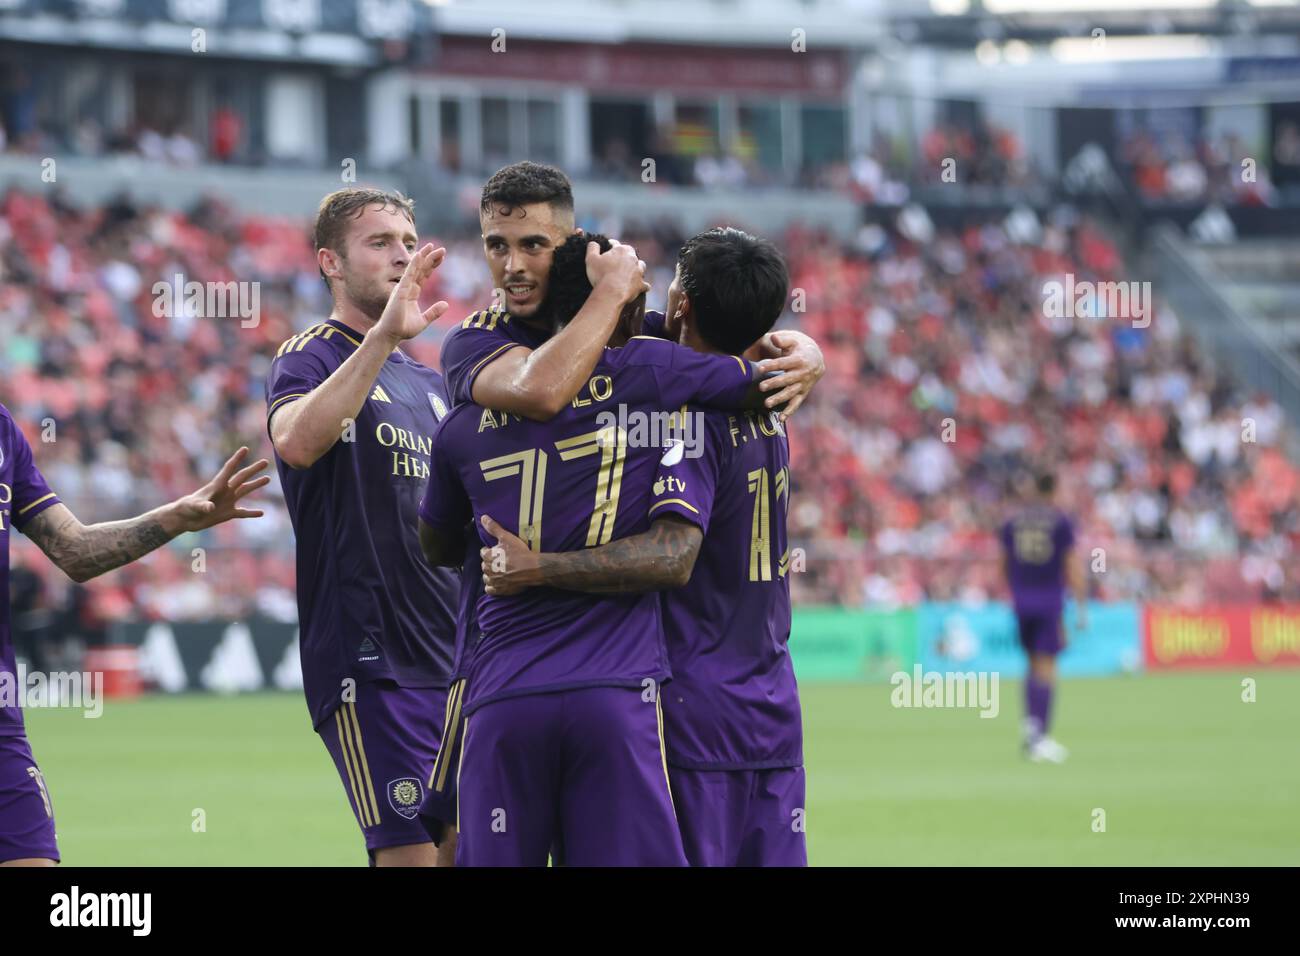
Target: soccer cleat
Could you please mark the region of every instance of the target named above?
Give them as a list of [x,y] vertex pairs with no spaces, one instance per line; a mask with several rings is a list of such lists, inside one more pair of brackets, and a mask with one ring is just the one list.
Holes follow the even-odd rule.
[[1063,763],[1068,755],[1067,749],[1059,743],[1049,737],[1044,736],[1033,742],[1028,748],[1028,757],[1033,762],[1042,762]]

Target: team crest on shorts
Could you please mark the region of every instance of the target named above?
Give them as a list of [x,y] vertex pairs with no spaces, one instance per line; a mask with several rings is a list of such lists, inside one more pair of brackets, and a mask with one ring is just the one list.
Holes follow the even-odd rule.
[[387,788],[389,802],[395,812],[407,819],[414,819],[417,814],[423,798],[423,787],[419,779],[414,777],[403,777],[390,782]]

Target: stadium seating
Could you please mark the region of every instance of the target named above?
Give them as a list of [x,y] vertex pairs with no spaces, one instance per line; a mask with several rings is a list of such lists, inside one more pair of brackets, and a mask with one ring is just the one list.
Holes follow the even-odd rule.
[[[1159,305],[1149,330],[1107,318],[1044,319],[1041,284],[1051,276],[1104,279],[1127,275],[1118,249],[1095,224],[1047,224],[1038,242],[1017,245],[997,223],[944,232],[921,248],[890,229],[854,246],[802,227],[777,238],[788,255],[795,297],[782,325],[804,329],[824,346],[828,372],[814,398],[791,422],[796,484],[790,519],[791,540],[808,554],[805,572],[793,576],[793,598],[802,604],[906,604],[926,599],[983,601],[1004,594],[994,532],[1026,466],[1055,461],[1066,501],[1078,516],[1082,544],[1105,564],[1092,583],[1098,598],[1179,601],[1300,599],[1295,555],[1297,472],[1280,450],[1283,424],[1276,405],[1213,372],[1168,306]],[[198,487],[241,442],[267,455],[262,384],[269,359],[280,342],[325,315],[330,305],[301,222],[242,216],[211,200],[185,214],[118,201],[87,209],[13,190],[0,200],[0,319],[8,332],[0,348],[1,400],[26,428],[47,479],[83,521],[106,520],[139,511]],[[290,621],[294,614],[293,536],[274,484],[264,495],[266,518],[221,526],[86,586],[77,599],[90,641],[110,622],[133,614],[174,620],[260,613]],[[261,321],[155,313],[156,284],[177,276],[208,281],[259,281]],[[467,235],[436,238],[450,249],[428,297],[448,299],[457,318],[491,301],[478,242]],[[630,240],[647,260],[661,305],[680,236],[671,222],[641,223],[584,222]],[[72,603],[73,588],[19,536],[13,560],[42,574],[48,607]],[[446,320],[407,351],[434,367]],[[1243,418],[1255,422],[1255,442],[1241,441]]]

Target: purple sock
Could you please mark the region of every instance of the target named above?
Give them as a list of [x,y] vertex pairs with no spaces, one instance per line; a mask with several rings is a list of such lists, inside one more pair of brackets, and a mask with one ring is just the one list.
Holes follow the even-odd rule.
[[1046,735],[1050,708],[1051,685],[1037,680],[1030,675],[1026,680],[1025,690],[1026,698],[1026,718],[1034,725],[1034,729],[1029,735],[1031,740]]

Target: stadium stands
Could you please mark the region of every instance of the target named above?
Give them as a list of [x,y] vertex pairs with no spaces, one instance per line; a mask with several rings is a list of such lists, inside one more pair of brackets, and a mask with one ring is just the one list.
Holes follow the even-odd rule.
[[[806,571],[792,579],[796,602],[854,605],[1000,597],[1003,587],[992,533],[1025,468],[1055,462],[1087,549],[1102,548],[1105,572],[1093,575],[1097,598],[1183,601],[1295,599],[1296,469],[1281,452],[1282,416],[1270,399],[1235,387],[1202,356],[1169,307],[1159,304],[1149,330],[1107,318],[1046,319],[1042,283],[1053,276],[1105,279],[1127,275],[1117,248],[1096,224],[1058,217],[1033,244],[1017,244],[996,222],[941,233],[923,249],[890,229],[857,246],[799,227],[782,236],[797,296],[782,324],[802,328],[824,345],[829,370],[813,401],[792,421],[796,484],[791,517],[791,541],[807,550]],[[262,384],[269,357],[280,342],[327,313],[329,305],[301,222],[240,215],[211,201],[186,214],[119,201],[88,209],[14,190],[0,202],[0,316],[11,331],[0,350],[6,402],[33,439],[45,475],[84,521],[116,518],[190,490],[242,442],[266,454]],[[89,585],[78,596],[22,537],[15,539],[15,561],[43,575],[47,607],[79,602],[86,636],[132,613],[175,620],[255,612],[293,619],[292,530],[273,493],[265,520],[223,526]],[[207,281],[259,281],[261,321],[246,329],[237,318],[155,314],[156,282],[174,283],[176,275]],[[462,316],[490,301],[487,277],[475,239],[457,236],[432,291]],[[679,234],[673,223],[584,222],[630,239],[649,263],[659,298],[667,286]],[[435,365],[441,329],[411,345],[414,357]],[[1255,422],[1255,442],[1241,441],[1244,418]]]

